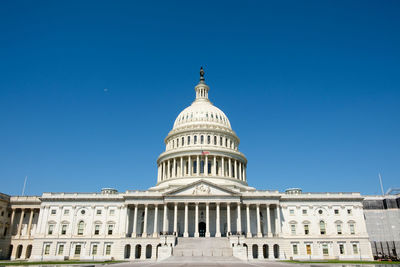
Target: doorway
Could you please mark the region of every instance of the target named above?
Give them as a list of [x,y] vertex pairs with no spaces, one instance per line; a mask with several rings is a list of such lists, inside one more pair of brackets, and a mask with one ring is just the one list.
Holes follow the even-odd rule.
[[199,225],[199,236],[201,237],[205,237],[206,227],[206,223],[202,222],[200,222]]

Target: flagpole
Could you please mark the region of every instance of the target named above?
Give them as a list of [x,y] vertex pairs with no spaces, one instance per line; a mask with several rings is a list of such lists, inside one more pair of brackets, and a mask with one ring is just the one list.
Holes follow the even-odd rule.
[[26,185],[27,179],[27,175],[25,178],[23,187],[22,192],[22,196],[24,196],[25,192]]
[[383,187],[382,178],[380,173],[378,173],[379,178],[380,180],[380,184],[382,195],[384,195],[384,191]]

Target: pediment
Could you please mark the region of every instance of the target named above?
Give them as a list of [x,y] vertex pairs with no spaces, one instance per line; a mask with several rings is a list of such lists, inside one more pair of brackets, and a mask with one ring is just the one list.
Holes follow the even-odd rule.
[[201,180],[172,190],[164,194],[166,196],[235,196],[240,195],[240,194],[230,189],[224,187],[204,180]]

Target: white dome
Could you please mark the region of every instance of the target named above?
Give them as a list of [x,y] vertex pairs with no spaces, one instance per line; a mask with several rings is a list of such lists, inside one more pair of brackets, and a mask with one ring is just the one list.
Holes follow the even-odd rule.
[[178,116],[175,121],[173,128],[174,130],[181,127],[185,127],[195,125],[204,124],[205,122],[209,125],[213,125],[221,127],[225,127],[231,130],[231,126],[229,121],[226,115],[218,108],[213,105],[210,101],[202,99],[198,99],[193,102],[190,106],[184,109]]

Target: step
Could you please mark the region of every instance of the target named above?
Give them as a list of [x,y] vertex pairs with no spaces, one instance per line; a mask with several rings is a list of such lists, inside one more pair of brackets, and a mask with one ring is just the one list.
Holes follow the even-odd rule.
[[231,257],[233,253],[232,249],[229,242],[228,238],[178,238],[177,243],[173,250],[173,255],[176,257]]

